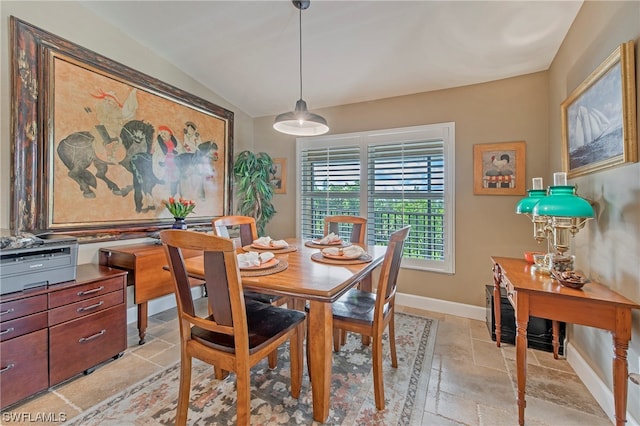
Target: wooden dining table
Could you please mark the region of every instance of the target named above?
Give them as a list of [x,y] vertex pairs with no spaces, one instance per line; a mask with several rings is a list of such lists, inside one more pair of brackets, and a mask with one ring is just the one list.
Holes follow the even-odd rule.
[[[266,293],[289,296],[295,300],[294,305],[297,309],[303,309],[305,300],[309,302],[307,344],[309,348],[309,372],[311,380],[313,404],[313,420],[324,423],[328,417],[330,405],[330,391],[332,367],[332,342],[333,328],[332,303],[343,295],[359,281],[362,289],[372,291],[372,271],[381,264],[386,252],[386,246],[362,245],[367,254],[371,256],[371,260],[362,264],[349,261],[336,261],[336,263],[323,263],[312,259],[312,255],[319,253],[321,248],[305,246],[305,239],[286,239],[290,248],[296,246],[297,250],[279,254],[277,249],[272,251],[281,262],[286,261],[288,265],[286,269],[273,274],[257,276],[241,273],[244,289]],[[185,259],[185,266],[191,277],[204,278],[203,256]]]

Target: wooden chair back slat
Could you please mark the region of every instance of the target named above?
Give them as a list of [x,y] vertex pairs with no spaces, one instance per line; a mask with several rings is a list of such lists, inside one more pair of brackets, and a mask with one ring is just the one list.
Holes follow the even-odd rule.
[[345,215],[343,216],[327,216],[324,220],[324,234],[325,236],[332,232],[337,235],[340,235],[340,224],[352,224],[349,242],[355,243],[364,244],[366,237],[366,229],[367,219],[362,217]]

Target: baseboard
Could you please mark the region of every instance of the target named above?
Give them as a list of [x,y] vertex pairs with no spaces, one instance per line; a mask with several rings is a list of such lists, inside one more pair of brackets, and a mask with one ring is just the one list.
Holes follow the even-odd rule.
[[396,301],[398,305],[440,313],[453,315],[476,320],[485,321],[486,317],[486,308],[478,306],[459,303],[408,294],[396,293]]
[[[600,378],[581,355],[577,349],[569,342],[567,345],[567,360],[581,380],[613,423],[615,423],[615,410],[613,392]],[[631,426],[639,426],[640,422],[636,419],[627,411],[626,416],[626,425]]]

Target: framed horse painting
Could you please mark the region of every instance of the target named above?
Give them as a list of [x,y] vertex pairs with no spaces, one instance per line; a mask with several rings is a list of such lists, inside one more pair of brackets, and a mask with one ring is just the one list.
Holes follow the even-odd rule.
[[190,200],[197,206],[187,219],[187,225],[209,227],[212,218],[229,214],[231,207],[231,185],[233,126],[232,112],[115,62],[12,17],[13,55],[13,170],[16,183],[13,189],[11,216],[12,230],[18,232],[48,231],[76,235],[82,241],[131,238],[151,235],[161,229],[170,227],[174,220],[164,204],[171,198]]

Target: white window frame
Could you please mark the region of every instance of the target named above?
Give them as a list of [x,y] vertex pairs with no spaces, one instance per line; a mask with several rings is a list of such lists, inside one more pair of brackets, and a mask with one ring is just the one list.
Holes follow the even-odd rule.
[[[451,274],[455,274],[455,123],[450,122],[436,124],[342,134],[296,138],[296,174],[298,178],[296,194],[296,236],[301,239],[301,217],[300,206],[302,205],[300,176],[302,175],[301,163],[303,150],[308,147],[320,148],[325,147],[352,145],[360,145],[360,182],[360,194],[361,200],[368,200],[367,147],[373,143],[406,142],[428,140],[442,140],[443,144],[445,168],[445,189],[444,194],[445,210],[444,221],[445,231],[444,235],[445,255],[442,261],[408,258],[403,258],[402,267],[413,269]],[[367,217],[368,201],[360,204],[360,216]]]

